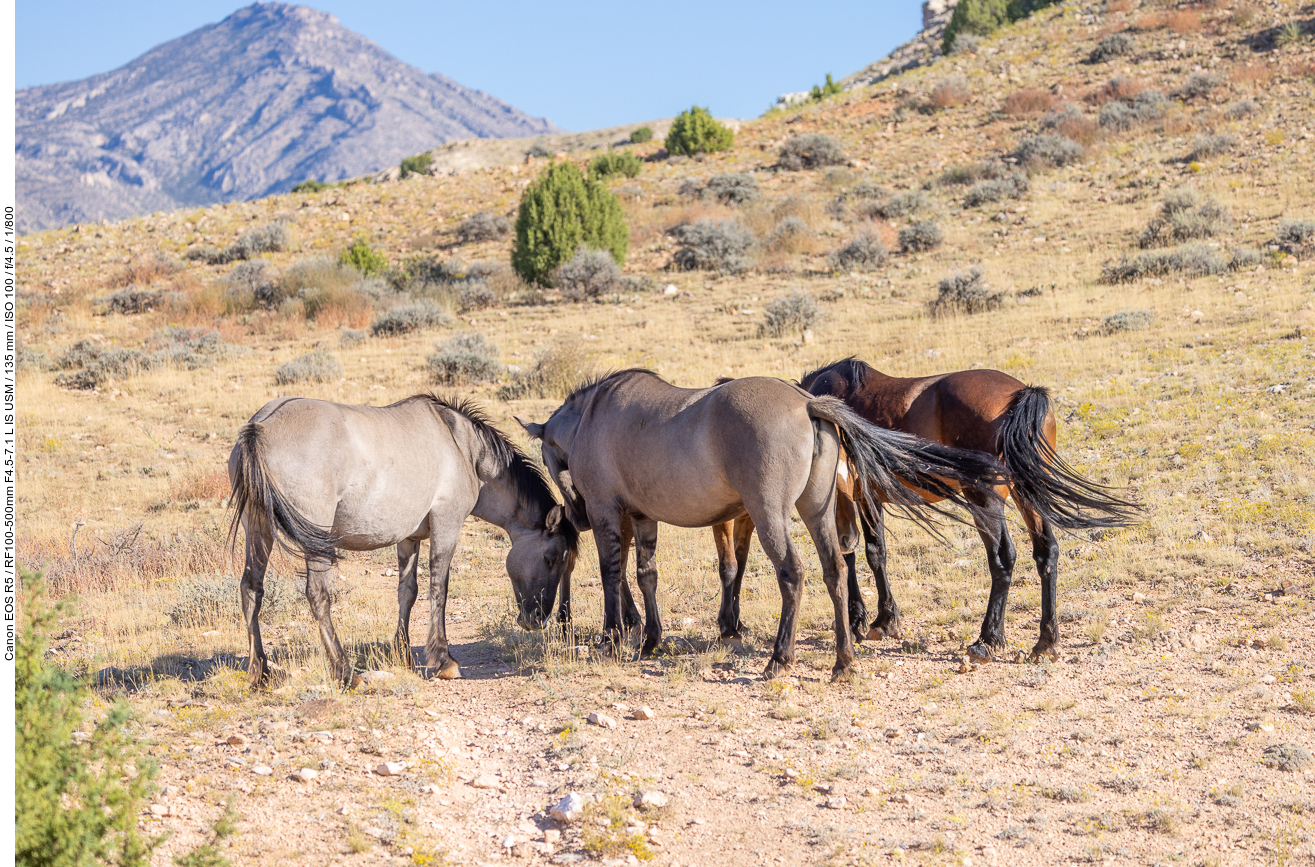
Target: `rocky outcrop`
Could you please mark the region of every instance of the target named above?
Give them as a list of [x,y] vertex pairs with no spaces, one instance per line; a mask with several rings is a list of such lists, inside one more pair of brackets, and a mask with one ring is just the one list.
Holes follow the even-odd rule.
[[940,43],[958,0],[927,0],[922,5],[922,29],[913,39],[897,48],[886,57],[843,79],[840,84],[847,89],[873,84],[891,75],[929,63],[940,55]]
[[216,23],[159,46],[117,70],[79,81],[24,89],[16,93],[16,166],[20,232],[282,192],[307,177],[331,181],[371,173],[448,140],[531,136],[558,131],[549,120],[527,116],[501,100],[401,62],[365,38],[339,25],[334,17],[307,7],[257,2]]

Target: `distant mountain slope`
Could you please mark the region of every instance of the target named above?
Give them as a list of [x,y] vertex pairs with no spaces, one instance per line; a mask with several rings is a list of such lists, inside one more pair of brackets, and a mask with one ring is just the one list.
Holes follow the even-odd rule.
[[559,131],[549,120],[529,116],[491,96],[402,63],[365,38],[339,25],[335,17],[306,7],[257,2],[220,21],[157,47],[121,68],[80,81],[24,89],[17,92],[16,150],[20,232],[79,222],[283,192],[305,177],[333,180],[369,173],[448,140],[535,135]]

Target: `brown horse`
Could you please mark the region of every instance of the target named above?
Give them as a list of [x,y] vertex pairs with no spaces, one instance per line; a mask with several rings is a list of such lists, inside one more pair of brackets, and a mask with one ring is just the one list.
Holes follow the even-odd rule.
[[[1005,646],[1003,620],[1016,552],[1006,526],[1003,496],[1011,495],[1032,540],[1033,558],[1041,578],[1042,606],[1039,637],[1031,657],[1054,656],[1058,638],[1056,607],[1058,545],[1053,528],[1083,529],[1125,526],[1134,522],[1141,507],[1078,475],[1055,452],[1056,424],[1046,388],[1029,386],[997,370],[969,370],[924,377],[898,378],[889,376],[852,357],[814,370],[803,377],[800,384],[813,395],[839,397],[863,418],[879,426],[916,435],[946,445],[997,455],[1008,472],[1008,484],[995,488],[1001,499],[985,500],[979,490],[965,489],[963,495],[978,506],[972,514],[986,550],[992,581],[989,600],[979,639],[967,649],[974,658],[985,662]],[[864,502],[858,513],[865,540],[865,552],[878,589],[878,615],[871,623],[868,638],[899,637],[900,615],[888,582],[882,493],[859,485],[854,494]],[[858,590],[854,554],[848,554],[850,617],[862,603]],[[737,562],[747,550],[748,532],[735,528]]]

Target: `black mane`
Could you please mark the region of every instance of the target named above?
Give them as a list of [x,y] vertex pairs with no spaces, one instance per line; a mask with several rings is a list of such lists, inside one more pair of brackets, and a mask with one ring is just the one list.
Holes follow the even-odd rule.
[[418,394],[389,405],[396,406],[413,401],[425,401],[435,408],[446,408],[463,416],[470,422],[498,463],[506,467],[511,477],[512,484],[522,505],[529,507],[536,507],[545,515],[557,502],[540,468],[499,430],[491,422],[485,412],[469,399],[449,399],[430,394]]
[[866,363],[852,356],[825,365],[805,374],[800,381],[800,386],[807,390],[816,379],[828,372],[835,372],[844,378],[851,391],[858,391],[863,387],[872,368]]

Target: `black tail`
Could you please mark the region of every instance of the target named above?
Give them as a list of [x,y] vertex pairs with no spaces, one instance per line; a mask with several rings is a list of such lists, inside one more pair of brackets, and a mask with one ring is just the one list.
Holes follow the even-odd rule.
[[1054,526],[1066,529],[1108,528],[1126,526],[1139,520],[1141,505],[1115,496],[1109,488],[1082,478],[1058,456],[1044,434],[1045,421],[1052,411],[1048,391],[1042,387],[1027,387],[1015,393],[1007,407],[998,437],[998,448],[1011,477],[1012,494],[1020,504],[1033,510]]
[[[891,504],[902,507],[913,520],[939,537],[939,532],[926,515],[927,510],[962,522],[963,518],[940,505],[928,503],[915,488],[962,506],[977,516],[991,501],[1001,499],[991,488],[1007,481],[1005,468],[992,456],[984,452],[955,448],[905,433],[876,426],[861,418],[840,399],[826,396],[813,398],[808,405],[809,416],[835,423],[853,470],[869,496],[863,496],[861,506],[875,523],[871,508],[873,495],[878,495]],[[964,489],[976,491],[982,503],[972,503],[963,494]]]
[[288,504],[269,475],[263,456],[265,429],[260,423],[248,423],[240,429],[236,446],[238,457],[233,473],[231,502],[234,512],[230,528],[230,543],[236,542],[238,528],[245,513],[251,521],[265,521],[278,545],[291,553],[304,555],[307,559],[327,560],[332,563],[337,561],[336,540],[329,532],[311,522]]

